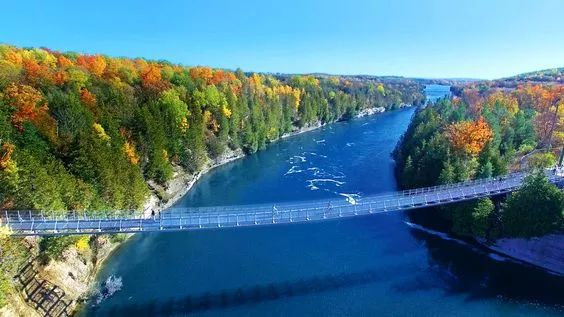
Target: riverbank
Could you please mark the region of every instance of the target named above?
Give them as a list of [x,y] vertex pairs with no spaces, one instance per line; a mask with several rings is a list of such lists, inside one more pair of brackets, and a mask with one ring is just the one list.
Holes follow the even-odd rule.
[[481,244],[489,249],[519,261],[528,264],[541,268],[553,274],[557,275],[564,276],[564,254],[563,250],[564,242],[564,234],[557,233],[528,239],[520,238],[506,238],[500,239],[491,244],[487,244],[479,238],[478,240]]

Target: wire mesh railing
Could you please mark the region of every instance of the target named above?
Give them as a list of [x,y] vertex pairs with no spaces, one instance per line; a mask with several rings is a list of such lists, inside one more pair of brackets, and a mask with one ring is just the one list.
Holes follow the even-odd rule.
[[[25,211],[3,211],[0,217],[3,224],[7,225],[17,234],[49,234],[127,232],[166,230],[178,230],[241,226],[299,222],[347,217],[351,216],[426,207],[487,196],[498,193],[510,192],[521,186],[525,173],[517,173],[498,178],[491,178],[382,194],[366,197],[354,204],[341,200],[325,200],[309,202],[253,205],[188,208],[171,208],[153,217],[144,215],[133,211],[120,211],[99,215],[91,215],[79,212],[69,212],[46,216],[43,213],[29,210]],[[547,174],[551,182],[561,181],[562,177],[555,174]]]

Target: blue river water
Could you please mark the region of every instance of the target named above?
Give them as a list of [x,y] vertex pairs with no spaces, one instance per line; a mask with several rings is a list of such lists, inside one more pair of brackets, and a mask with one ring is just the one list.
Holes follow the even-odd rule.
[[[558,316],[564,314],[564,279],[490,253],[486,250],[438,231],[430,230],[416,223],[426,210],[411,213],[400,212],[317,223],[238,228],[190,232],[156,233],[135,235],[112,255],[98,276],[100,282],[111,276],[120,277],[123,285],[120,290],[97,305],[89,304],[82,313],[88,316],[346,316],[498,316]],[[204,176],[176,206],[199,206],[259,203],[341,197],[349,200],[368,195],[397,189],[393,171],[394,163],[390,154],[409,123],[415,109],[408,108],[379,115],[326,126],[318,130],[284,139],[256,154],[218,168]]]

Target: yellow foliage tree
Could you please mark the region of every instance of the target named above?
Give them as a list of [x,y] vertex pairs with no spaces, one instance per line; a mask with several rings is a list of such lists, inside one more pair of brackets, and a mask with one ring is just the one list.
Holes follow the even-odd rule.
[[0,151],[0,170],[3,170],[7,168],[10,162],[11,156],[15,148],[14,144],[8,143],[4,143]]
[[126,140],[123,146],[123,149],[124,153],[129,161],[132,165],[137,165],[139,162],[139,157],[135,150],[135,147],[133,143],[127,140]]
[[301,93],[300,89],[296,88],[295,88],[292,93],[294,98],[294,107],[296,111],[298,110],[301,99]]
[[76,241],[75,246],[79,251],[84,251],[89,249],[89,240],[90,240],[89,236],[82,236]]
[[225,104],[222,108],[222,113],[226,118],[230,118],[232,114],[232,112]]
[[187,132],[187,131],[189,127],[188,119],[185,117],[184,116],[181,120],[179,127],[180,129],[183,133]]
[[107,135],[104,129],[100,124],[96,123],[94,123],[93,126],[93,128],[98,137],[104,141],[108,141],[110,140],[110,136]]
[[499,105],[507,109],[511,115],[515,115],[519,110],[519,106],[518,101],[514,96],[506,94],[500,91],[496,91],[496,92],[488,96],[487,101],[487,105],[491,108],[495,106],[495,105]]

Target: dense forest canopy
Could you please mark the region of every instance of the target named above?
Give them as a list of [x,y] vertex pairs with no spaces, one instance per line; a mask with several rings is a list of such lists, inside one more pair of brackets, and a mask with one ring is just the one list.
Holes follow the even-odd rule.
[[[522,84],[512,89],[495,87],[489,82],[477,82],[459,87],[453,87],[454,98],[442,100],[417,112],[406,133],[394,153],[397,164],[398,179],[403,188],[407,188],[452,183],[477,178],[494,177],[525,168],[536,170],[555,165],[564,143],[564,85],[555,84],[545,85]],[[529,237],[564,229],[564,198],[562,192],[538,176],[529,180],[523,190],[511,196],[502,208],[496,208],[490,199],[470,202],[454,207],[443,208],[444,215],[452,221],[454,231],[461,234],[494,238],[504,235]],[[523,204],[524,197],[531,201],[527,204]]]
[[148,194],[147,180],[163,183],[171,178],[174,165],[193,173],[201,169],[209,159],[214,159],[229,149],[241,149],[251,154],[284,134],[299,128],[349,118],[362,109],[372,107],[394,108],[406,103],[419,105],[424,99],[421,86],[408,80],[396,80],[389,82],[351,77],[299,75],[269,75],[200,67],[186,67],[165,62],[57,52],[46,49],[25,49],[2,45],[0,49],[0,209],[37,209],[49,211],[78,210],[139,209]]

